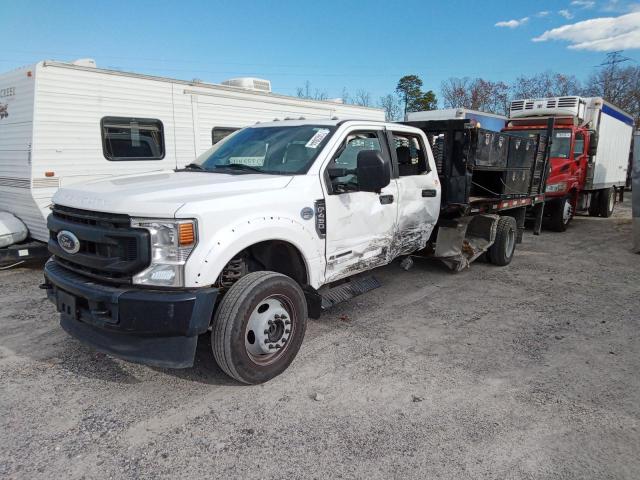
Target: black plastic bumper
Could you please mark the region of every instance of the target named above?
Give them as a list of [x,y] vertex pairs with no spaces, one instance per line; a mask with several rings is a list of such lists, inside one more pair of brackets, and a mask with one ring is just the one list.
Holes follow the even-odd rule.
[[198,335],[205,332],[209,326],[218,292],[216,288],[206,288],[176,291],[143,289],[134,287],[123,288],[104,285],[65,269],[52,259],[45,264],[44,273],[48,298],[56,305],[61,315],[61,325],[64,330],[81,341],[99,350],[127,360],[160,367],[183,368],[193,365]]

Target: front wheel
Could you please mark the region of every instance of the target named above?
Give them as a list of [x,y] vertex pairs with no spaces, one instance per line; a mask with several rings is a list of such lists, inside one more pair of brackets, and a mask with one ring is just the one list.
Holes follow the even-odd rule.
[[515,251],[517,232],[517,224],[515,218],[508,216],[499,217],[497,227],[495,240],[487,252],[487,259],[493,264],[499,266],[507,266],[511,261]]
[[223,297],[214,316],[211,340],[214,356],[219,366],[226,374],[243,383],[256,384],[265,382],[279,375],[290,365],[300,348],[306,331],[307,307],[304,293],[298,284],[289,277],[275,272],[261,271],[247,274],[235,283]]
[[559,232],[564,232],[573,218],[574,211],[569,197],[565,197],[555,204],[551,213],[550,226],[552,230]]

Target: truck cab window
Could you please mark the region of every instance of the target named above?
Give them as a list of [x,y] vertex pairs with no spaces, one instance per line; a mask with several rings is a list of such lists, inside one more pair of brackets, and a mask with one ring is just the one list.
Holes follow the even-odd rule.
[[576,157],[581,156],[584,152],[584,135],[582,132],[578,132],[575,137],[574,152],[574,157]]
[[[344,193],[350,191],[359,191],[358,182],[356,169],[358,153],[365,150],[374,150],[382,152],[379,138],[376,132],[372,131],[370,132],[356,132],[350,133],[344,143],[337,152],[337,156],[330,162],[328,169],[330,177],[333,193]],[[343,173],[343,175],[335,176],[335,172]]]
[[398,132],[393,132],[394,145],[399,169],[399,177],[403,176],[418,175],[428,171],[428,167],[426,159],[425,150],[419,137]]
[[212,130],[212,145],[218,144],[218,142],[239,129],[231,127],[214,127]]
[[163,126],[161,120],[118,117],[104,117],[101,122],[103,153],[107,160],[114,161],[157,160],[164,158],[165,152]]

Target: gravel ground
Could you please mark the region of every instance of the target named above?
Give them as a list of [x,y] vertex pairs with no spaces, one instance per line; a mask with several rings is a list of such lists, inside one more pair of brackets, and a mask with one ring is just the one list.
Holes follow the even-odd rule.
[[435,261],[418,260],[408,273],[395,264],[375,271],[383,287],[337,307],[309,325],[302,351],[286,373],[267,384],[249,387],[236,384],[223,375],[213,361],[208,338],[200,338],[196,367],[185,370],[162,370],[128,363],[91,351],[60,330],[56,313],[37,287],[42,278],[38,268],[1,271],[2,303],[0,314],[0,478],[322,478],[575,479],[640,479],[640,346],[638,339],[640,256],[632,254],[630,208],[627,201],[611,219],[577,218],[565,234],[545,232],[537,238],[527,232],[512,264],[504,269],[478,262],[465,272],[453,275]]

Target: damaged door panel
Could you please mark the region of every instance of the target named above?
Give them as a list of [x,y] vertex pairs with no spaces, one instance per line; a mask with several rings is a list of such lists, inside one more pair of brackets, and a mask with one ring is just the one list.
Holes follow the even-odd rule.
[[358,153],[364,150],[375,150],[380,152],[390,167],[388,149],[382,140],[383,129],[374,130],[354,130],[346,132],[344,141],[327,168],[336,171],[344,171],[344,176],[330,178],[326,198],[326,267],[325,276],[326,282],[331,282],[387,263],[394,236],[398,210],[398,192],[395,179],[379,192],[359,191],[356,164]]

